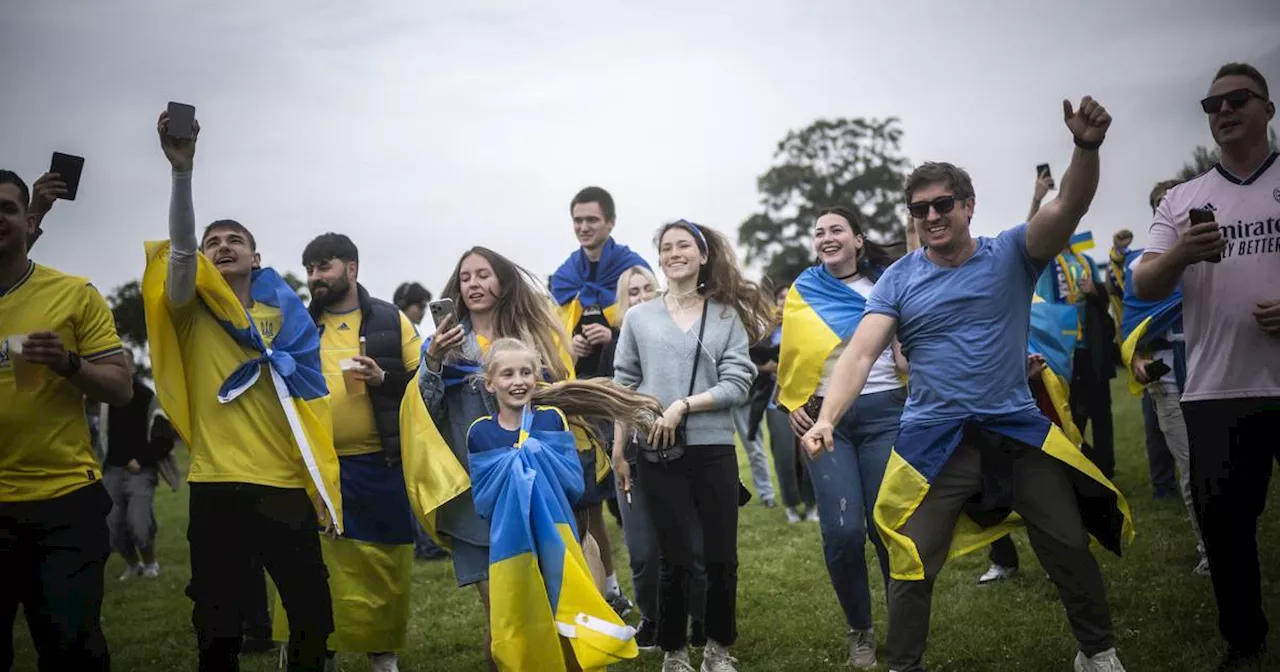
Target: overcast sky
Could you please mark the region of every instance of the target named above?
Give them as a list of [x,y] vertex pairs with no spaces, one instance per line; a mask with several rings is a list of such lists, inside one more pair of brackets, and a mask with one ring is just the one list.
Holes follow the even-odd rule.
[[949,160],[971,171],[978,197],[974,231],[990,235],[1024,219],[1038,163],[1048,161],[1060,177],[1073,146],[1061,118],[1061,99],[1095,95],[1116,117],[1103,153],[1103,183],[1085,224],[1102,246],[1115,228],[1133,227],[1144,242],[1149,187],[1177,171],[1196,145],[1211,142],[1198,104],[1217,65],[1230,60],[1252,60],[1280,91],[1280,3],[1270,0],[923,2],[447,2],[436,0],[213,2],[40,0],[8,3],[0,23],[0,62],[5,63],[5,93],[0,98],[0,164],[32,180],[47,168],[52,150],[88,158],[77,202],[58,203],[32,256],[39,262],[89,277],[105,291],[142,274],[144,240],[165,238],[169,172],[154,135],[155,118],[170,100],[195,104],[203,127],[194,177],[197,220],[237,218],[255,233],[266,264],[300,272],[300,251],[313,236],[330,230],[349,234],[362,250],[361,280],[387,299],[398,281],[415,279],[437,292],[465,247],[491,246],[540,274],[550,273],[575,247],[567,204],[578,188],[595,183],[613,192],[619,209],[616,237],[652,259],[651,232],[664,221],[683,216],[730,233],[759,206],[754,180],[769,167],[778,139],[822,116],[899,116],[905,131],[904,152],[911,161]]

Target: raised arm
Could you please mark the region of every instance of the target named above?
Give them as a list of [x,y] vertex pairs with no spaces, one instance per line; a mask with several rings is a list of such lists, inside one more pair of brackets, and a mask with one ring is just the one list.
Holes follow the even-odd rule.
[[1030,256],[1039,261],[1048,261],[1064,249],[1082,218],[1086,214],[1095,195],[1099,179],[1099,159],[1098,152],[1111,122],[1109,112],[1087,95],[1081,102],[1079,109],[1074,111],[1069,101],[1063,101],[1065,123],[1075,139],[1077,145],[1067,170],[1062,178],[1059,195],[1031,217],[1027,229],[1027,248]]
[[832,449],[832,428],[858,397],[864,387],[872,366],[894,339],[898,323],[897,318],[878,313],[867,313],[863,317],[850,342],[838,359],[830,380],[830,384],[818,417],[803,438],[804,446],[811,455],[816,455],[821,448]]
[[[173,170],[169,214],[170,256],[166,290],[170,303],[175,306],[185,305],[194,297],[197,264],[198,242],[195,231],[195,220],[191,185],[196,139],[180,139],[167,136],[168,116],[166,111],[160,115],[157,127],[162,149]],[[198,121],[194,126],[195,134],[198,138],[199,126]]]

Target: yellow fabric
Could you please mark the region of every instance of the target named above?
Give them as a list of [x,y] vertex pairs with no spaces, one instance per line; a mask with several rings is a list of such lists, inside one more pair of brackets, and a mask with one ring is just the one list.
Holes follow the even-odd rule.
[[[335,631],[328,638],[327,650],[346,653],[379,653],[404,649],[411,610],[411,577],[414,560],[412,545],[387,545],[321,536],[322,555],[329,574],[328,583],[331,595]],[[277,592],[273,599],[273,638],[277,641],[289,641],[289,630],[287,615]]]
[[[32,332],[51,331],[59,335],[65,349],[78,353],[85,361],[99,360],[120,353],[122,349],[107,302],[88,281],[33,263],[26,278],[0,296],[0,427],[4,428],[0,452],[0,503],[58,498],[102,479],[91,443],[83,393],[75,385],[43,366],[16,360],[22,357],[9,351]],[[22,377],[30,376],[30,383],[16,381],[14,366],[20,367]]]
[[[284,488],[306,488],[322,524],[331,521],[341,530],[341,499],[338,458],[333,447],[331,411],[329,397],[307,400],[279,399],[268,371],[264,370],[254,386],[226,405],[218,400],[219,389],[226,377],[244,362],[259,355],[236,342],[218,319],[246,329],[251,316],[264,340],[269,343],[279,327],[280,311],[257,303],[247,311],[210,260],[197,253],[196,296],[184,306],[171,305],[165,289],[168,272],[169,242],[147,243],[147,263],[142,285],[153,373],[159,402],[191,454],[189,482],[237,482]],[[319,471],[310,474],[284,411],[283,403],[292,403]],[[333,512],[323,503],[326,498],[332,503]]]
[[1059,420],[1059,425],[1066,437],[1076,446],[1082,445],[1083,437],[1073,420],[1070,404],[1069,393],[1070,395],[1069,382],[1058,375],[1052,370],[1046,367],[1041,374],[1041,381],[1044,386]]
[[778,385],[778,403],[789,412],[804,406],[819,386],[825,362],[842,340],[807,303],[794,285],[789,291],[783,307],[782,334],[777,375]]
[[[359,333],[363,314],[358,308],[345,314],[325,312],[321,318],[322,331],[321,344],[322,368],[330,394],[334,420],[334,443],[338,456],[351,456],[378,452],[383,448],[376,428],[372,407],[366,388],[358,389],[356,394],[349,394],[340,366],[340,362],[360,355]],[[402,312],[400,322],[402,361],[406,371],[417,371],[422,340]]]
[[416,378],[410,380],[403,395],[400,411],[401,449],[402,465],[409,502],[420,523],[437,544],[449,547],[448,541],[439,535],[436,528],[436,513],[440,506],[471,488],[469,474],[456,457],[436,426],[423,401]]
[[[556,308],[566,332],[570,334],[574,333],[582,317],[584,310],[579,298],[575,297],[572,301],[563,305],[557,305]],[[621,323],[622,312],[620,300],[602,310],[603,316],[609,325],[617,325]]]
[[1122,343],[1120,348],[1122,360],[1127,374],[1129,392],[1135,396],[1140,396],[1146,386],[1136,380],[1133,373],[1132,361],[1137,351],[1139,344],[1148,331],[1153,317],[1148,317],[1142,321]]

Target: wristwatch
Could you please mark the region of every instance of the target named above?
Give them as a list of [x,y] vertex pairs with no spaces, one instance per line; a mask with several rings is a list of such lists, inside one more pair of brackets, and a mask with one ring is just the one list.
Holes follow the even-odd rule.
[[59,375],[65,378],[73,377],[80,370],[82,362],[81,358],[76,352],[68,351],[67,365],[65,369],[60,371],[55,371]]

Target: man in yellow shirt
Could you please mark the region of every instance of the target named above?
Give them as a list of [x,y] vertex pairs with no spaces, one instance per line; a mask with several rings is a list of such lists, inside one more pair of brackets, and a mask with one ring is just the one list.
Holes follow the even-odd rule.
[[0,670],[9,670],[13,664],[12,627],[21,603],[43,670],[109,671],[109,657],[100,624],[104,569],[109,550],[106,518],[111,506],[91,444],[84,398],[116,405],[129,403],[133,386],[109,308],[99,292],[83,278],[67,275],[30,261],[27,250],[38,221],[28,210],[30,196],[27,185],[13,172],[0,170],[0,413],[3,438],[0,454],[0,585]]
[[288,670],[324,670],[325,642],[333,629],[330,595],[317,532],[321,525],[341,533],[340,499],[327,392],[319,367],[319,336],[300,300],[273,269],[261,268],[254,238],[245,226],[231,220],[214,221],[197,241],[191,187],[196,138],[170,138],[165,114],[157,125],[162,148],[173,169],[168,242],[149,245],[143,292],[157,393],[175,429],[189,445],[191,453],[188,539],[190,546],[191,580],[186,592],[193,601],[193,623],[197,636],[200,671],[238,670],[244,611],[263,578],[252,571],[259,561],[274,581],[291,621],[288,648]]

